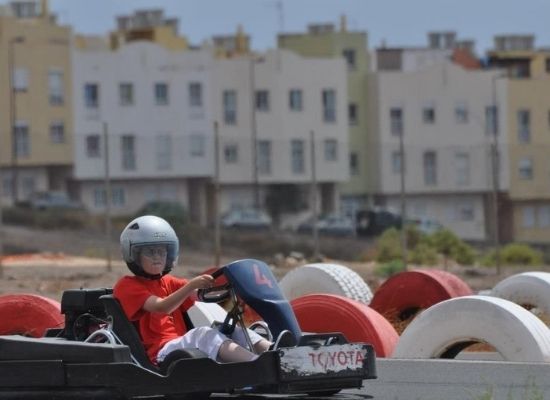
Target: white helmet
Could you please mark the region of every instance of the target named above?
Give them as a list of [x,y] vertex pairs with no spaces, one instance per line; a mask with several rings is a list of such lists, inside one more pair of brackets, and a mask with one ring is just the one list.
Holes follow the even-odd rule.
[[[169,272],[177,261],[179,253],[179,240],[174,230],[167,221],[157,216],[148,215],[136,218],[128,224],[121,234],[120,241],[122,256],[128,267],[134,274],[152,279],[157,279]],[[144,246],[163,244],[167,245],[167,257],[165,266],[161,274],[153,276],[145,272],[140,264],[140,248]]]

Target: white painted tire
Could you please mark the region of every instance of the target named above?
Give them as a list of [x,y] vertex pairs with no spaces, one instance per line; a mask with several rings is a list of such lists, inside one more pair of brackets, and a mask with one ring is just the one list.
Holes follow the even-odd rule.
[[280,288],[287,299],[291,300],[305,295],[318,293],[340,295],[361,302],[365,304],[369,304],[372,297],[372,292],[369,287],[359,275],[349,268],[341,265],[333,264],[320,263],[316,264],[310,264],[298,267],[290,271],[283,277],[279,283]]
[[544,272],[526,272],[511,276],[501,281],[491,290],[490,295],[508,300],[520,305],[531,305],[535,307],[541,312],[550,316],[550,273]]
[[488,343],[499,352],[505,361],[528,362],[550,362],[550,330],[542,321],[525,309],[507,300],[488,296],[465,296],[451,299],[438,303],[419,314],[403,332],[391,357],[409,359],[452,358],[457,354],[450,356],[453,350],[460,350],[460,344],[471,341]]

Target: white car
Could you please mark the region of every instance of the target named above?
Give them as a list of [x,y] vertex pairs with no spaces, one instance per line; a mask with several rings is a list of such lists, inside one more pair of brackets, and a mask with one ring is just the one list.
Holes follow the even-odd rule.
[[251,209],[239,209],[231,211],[222,217],[221,221],[221,225],[225,228],[265,230],[270,229],[272,224],[272,220],[271,217],[261,210]]

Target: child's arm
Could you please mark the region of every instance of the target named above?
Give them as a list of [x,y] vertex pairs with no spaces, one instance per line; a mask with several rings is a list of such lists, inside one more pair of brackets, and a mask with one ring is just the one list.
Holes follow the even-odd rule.
[[192,279],[186,284],[171,294],[164,298],[162,298],[152,295],[144,303],[143,308],[145,311],[152,312],[169,314],[176,310],[193,291],[197,289],[211,287],[214,281],[211,275],[203,274]]

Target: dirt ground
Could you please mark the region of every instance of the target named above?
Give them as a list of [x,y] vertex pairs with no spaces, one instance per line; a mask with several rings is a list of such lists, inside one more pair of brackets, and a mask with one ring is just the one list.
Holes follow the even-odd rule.
[[[100,237],[82,232],[66,231],[42,231],[19,227],[4,226],[3,243],[7,253],[17,253],[3,257],[0,284],[0,294],[17,293],[27,293],[38,294],[59,301],[62,293],[65,289],[111,287],[119,278],[129,272],[124,263],[120,261],[118,244],[115,240],[109,244],[112,259],[109,268],[106,256],[107,243]],[[474,292],[489,289],[507,276],[527,270],[516,268],[503,268],[499,276],[494,269],[454,266],[450,266],[448,271],[458,276],[468,283]],[[177,267],[173,269],[173,274],[184,277],[190,277],[201,273],[214,265],[214,254],[189,250],[183,247]],[[334,260],[323,260],[349,267],[358,273],[374,292],[384,280],[374,275],[374,264]],[[274,275],[279,279],[296,265],[292,263],[283,263],[273,267]],[[241,258],[245,258],[246,254],[234,253],[230,256],[222,254],[222,264]],[[550,270],[548,267],[528,270]]]

